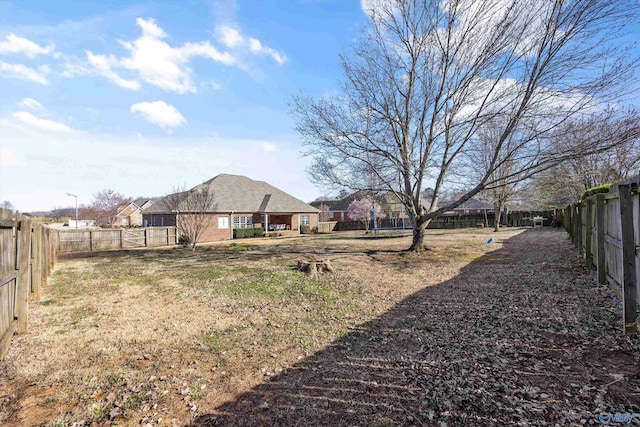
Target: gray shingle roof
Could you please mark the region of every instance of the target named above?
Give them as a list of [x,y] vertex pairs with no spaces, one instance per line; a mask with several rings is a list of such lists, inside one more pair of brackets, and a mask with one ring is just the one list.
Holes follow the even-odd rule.
[[[209,194],[213,194],[213,205],[210,211],[215,212],[277,213],[317,213],[319,210],[304,202],[263,181],[255,181],[245,176],[221,174],[185,192],[187,196],[193,192],[208,187]],[[151,206],[145,213],[165,213],[170,211],[166,203],[158,202]],[[182,205],[189,203],[183,200]]]

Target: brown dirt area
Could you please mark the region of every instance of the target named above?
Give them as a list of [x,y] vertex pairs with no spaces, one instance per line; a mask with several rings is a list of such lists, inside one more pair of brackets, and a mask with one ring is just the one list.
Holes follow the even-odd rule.
[[[0,371],[0,424],[20,426],[96,425],[265,425],[398,426],[569,425],[598,424],[599,412],[640,413],[640,336],[621,335],[621,311],[607,288],[593,284],[564,232],[556,230],[528,229],[493,233],[487,230],[429,230],[429,250],[418,254],[405,252],[409,237],[369,238],[356,233],[301,238],[244,240],[198,248],[194,253],[183,249],[110,252],[66,256],[59,260],[43,300],[30,304],[29,333],[16,337]],[[300,259],[330,259],[337,271],[312,278],[293,269]]]

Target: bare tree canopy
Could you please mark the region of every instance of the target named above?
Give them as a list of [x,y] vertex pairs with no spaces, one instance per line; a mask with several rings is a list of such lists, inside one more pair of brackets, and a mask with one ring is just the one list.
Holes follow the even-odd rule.
[[97,220],[103,223],[107,223],[111,226],[113,226],[117,215],[120,209],[131,203],[131,199],[112,189],[104,189],[94,194],[91,209],[97,216]]
[[205,183],[187,191],[183,188],[175,187],[170,194],[163,199],[164,207],[170,211],[176,213],[176,223],[180,234],[186,236],[187,242],[193,251],[197,243],[211,223],[214,217],[210,212],[215,210],[214,203],[214,195]]
[[[553,131],[570,118],[602,111],[605,105],[621,95],[622,84],[630,84],[632,67],[638,62],[630,46],[617,42],[628,22],[634,22],[637,5],[633,0],[556,0],[544,1],[518,0],[379,0],[371,3],[368,29],[354,46],[352,54],[341,57],[345,78],[340,96],[315,99],[304,96],[295,97],[292,103],[298,129],[314,160],[308,174],[317,183],[338,188],[382,190],[394,192],[405,206],[414,226],[413,250],[418,250],[424,246],[424,232],[431,219],[463,203],[482,190],[526,179],[565,160],[604,150],[638,133],[637,125],[621,128],[606,141],[589,140],[580,146],[558,146],[551,138]],[[455,183],[467,189],[458,199],[440,207],[439,200],[446,187]],[[422,206],[420,195],[424,185],[434,188],[430,206]],[[489,152],[479,131],[489,126],[493,131]],[[483,173],[472,173],[471,166],[477,163],[481,155],[487,159]],[[515,165],[511,174],[495,174],[506,162]]]
[[[584,191],[597,186],[626,180],[637,174],[640,169],[640,135],[622,141],[617,145],[606,150],[567,161],[542,173],[536,177],[533,183],[533,198],[544,207],[563,208],[579,199]],[[630,127],[630,122],[640,120],[637,116],[630,112],[621,118],[613,116],[601,115],[583,120],[572,120],[563,124],[555,143],[559,145],[580,146],[585,139],[592,139],[605,140],[621,128]]]

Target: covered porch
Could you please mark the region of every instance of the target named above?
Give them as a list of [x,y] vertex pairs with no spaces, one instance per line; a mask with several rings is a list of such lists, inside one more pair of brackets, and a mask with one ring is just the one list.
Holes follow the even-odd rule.
[[253,222],[254,226],[264,227],[266,233],[272,233],[277,232],[283,235],[288,234],[299,234],[299,214],[289,213],[279,213],[275,214],[263,213],[256,213],[253,217]]

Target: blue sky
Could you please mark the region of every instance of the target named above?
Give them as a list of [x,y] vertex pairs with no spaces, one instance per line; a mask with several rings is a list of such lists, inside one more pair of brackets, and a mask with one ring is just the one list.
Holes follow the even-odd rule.
[[[165,195],[178,186],[190,188],[221,173],[239,174],[266,181],[308,202],[326,192],[309,182],[305,170],[308,162],[287,106],[293,95],[301,93],[317,96],[337,94],[342,76],[338,54],[347,52],[366,24],[366,0],[179,0],[141,2],[105,0],[99,2],[83,0],[0,0],[0,201],[8,200],[21,212],[72,206],[74,200],[65,193],[77,194],[79,204],[89,204],[94,193],[109,188],[131,197]],[[632,23],[627,41],[640,41],[640,23]],[[636,104],[637,87],[629,87],[627,103]]]
[[291,96],[301,92],[318,96],[336,92],[341,76],[338,54],[346,52],[367,21],[358,0],[224,1],[172,1],[137,3],[126,1],[18,1],[0,1],[0,200],[8,200],[20,211],[46,210],[68,206],[75,201],[65,193],[78,194],[79,203],[90,203],[93,194],[108,187],[131,197],[164,195],[177,186],[191,187],[220,173],[240,174],[268,182],[307,202],[325,193],[307,180],[301,143],[288,107]]

